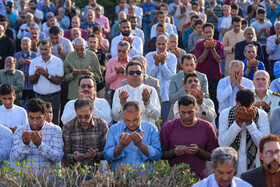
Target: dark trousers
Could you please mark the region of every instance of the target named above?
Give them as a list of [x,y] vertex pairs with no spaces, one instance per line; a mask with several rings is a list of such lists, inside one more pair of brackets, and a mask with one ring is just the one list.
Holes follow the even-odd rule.
[[218,112],[218,108],[219,108],[217,97],[217,87],[219,80],[214,80],[216,81],[208,81],[209,92],[210,98],[214,103],[215,107],[215,110],[217,114]]
[[25,100],[26,101],[35,97],[35,92],[32,90],[23,90],[22,92],[22,96],[21,100]]
[[269,60],[269,65],[268,72],[270,76],[270,80],[272,81],[276,78],[274,74],[274,66],[275,62],[279,61],[277,60]]

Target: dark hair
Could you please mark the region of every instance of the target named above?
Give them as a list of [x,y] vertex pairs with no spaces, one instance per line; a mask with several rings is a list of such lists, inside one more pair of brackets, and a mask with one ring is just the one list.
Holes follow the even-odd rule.
[[93,111],[93,103],[91,99],[87,98],[80,98],[76,100],[74,104],[75,111],[78,111],[76,110],[85,106],[89,106],[91,111],[92,109]]
[[29,102],[26,103],[27,109],[28,114],[30,112],[36,113],[37,112],[41,112],[42,114],[46,114],[46,104],[42,99],[38,98],[33,98],[27,101]]
[[95,25],[93,28],[92,34],[93,33],[97,31],[103,32],[102,31],[102,29],[100,25]]
[[37,6],[37,0],[30,0],[29,3],[30,3],[34,2]]
[[195,23],[195,26],[203,24],[203,21],[199,19],[199,21],[198,19]]
[[186,84],[189,77],[194,77],[198,78],[199,82],[200,80],[200,78],[196,73],[192,72],[193,73],[189,73],[185,75],[184,82]]
[[195,1],[191,3],[192,6],[195,5],[199,6],[199,3],[196,1]]
[[52,26],[49,31],[49,34],[56,35],[60,35],[61,33],[60,28],[57,26]]
[[193,59],[196,64],[197,60],[195,56],[196,55],[190,54],[192,53],[187,53],[187,54],[182,56],[182,61],[181,61],[183,65],[185,59],[189,60]]
[[52,47],[52,43],[48,40],[40,40],[39,43],[39,45],[49,45],[47,46]]
[[81,77],[78,82],[78,86],[80,86],[81,81],[84,79],[91,79],[93,81],[94,85],[95,88],[96,84],[95,86],[96,81],[93,77],[88,75],[85,75]]
[[2,84],[0,87],[0,94],[1,96],[11,94],[15,94],[15,90],[12,84],[8,83],[4,83],[6,84]]
[[161,2],[162,3],[164,1],[160,0],[155,0],[155,2]]
[[167,11],[169,7],[168,6],[166,3],[161,3],[160,7],[164,7],[167,8]]
[[162,23],[158,23],[157,28],[156,26],[156,30],[158,27],[166,28],[167,27],[163,24]]
[[157,15],[165,15],[165,12],[161,11],[158,11]]
[[240,21],[242,22],[242,25],[246,25],[244,24],[248,25],[248,21],[244,19],[245,20]]
[[195,14],[191,16],[191,22],[194,18],[199,19],[199,16]]
[[178,102],[179,109],[181,105],[187,106],[192,104],[192,105],[196,106],[197,105],[196,98],[193,96],[189,94],[187,94],[181,97],[180,98]]
[[7,6],[12,9],[13,5],[13,3],[11,2],[7,2],[5,6]]
[[215,28],[213,24],[211,23],[205,23],[203,26],[203,31],[204,31],[206,27],[211,27],[214,32],[214,30]]
[[126,66],[126,75],[128,75],[128,69],[131,65],[132,66],[136,65],[141,67],[141,71],[143,71],[144,67],[143,66],[140,62],[135,60],[132,60],[129,62],[128,63]]
[[125,111],[128,107],[132,106],[137,110],[135,111],[139,112],[141,111],[141,107],[139,103],[136,101],[129,101],[125,103],[123,107],[123,111]]
[[239,16],[235,16],[233,17],[232,18],[231,24],[232,23],[233,24],[235,22],[241,22],[241,17]]
[[130,23],[130,21],[126,19],[125,19],[121,21],[120,24],[121,25],[124,23]]
[[231,5],[231,9],[239,10],[239,8],[238,4],[234,3],[232,4]]
[[247,89],[242,89],[238,91],[236,95],[236,102],[238,102],[243,106],[248,107],[252,104],[254,103],[255,99],[254,94],[251,90]]
[[97,38],[99,42],[99,39],[97,35],[92,33],[88,35],[87,39],[92,38]]
[[262,153],[263,153],[264,148],[264,144],[268,142],[274,141],[279,143],[280,145],[280,137],[277,137],[279,136],[272,134],[268,134],[270,135],[267,135],[261,138],[260,142],[259,143],[259,152]]
[[52,103],[50,102],[45,102],[46,104],[46,108],[48,109],[52,108]]
[[6,16],[0,15],[0,21],[3,22],[9,22],[9,18]]
[[131,20],[136,19],[138,20],[139,19],[135,16],[130,16],[129,20],[133,19]]
[[266,10],[263,8],[261,7],[257,9],[257,14],[266,14]]

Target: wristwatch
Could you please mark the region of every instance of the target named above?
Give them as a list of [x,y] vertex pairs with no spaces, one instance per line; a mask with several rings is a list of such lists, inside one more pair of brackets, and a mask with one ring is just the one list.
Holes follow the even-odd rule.
[[51,79],[51,75],[49,73],[48,78],[49,79]]

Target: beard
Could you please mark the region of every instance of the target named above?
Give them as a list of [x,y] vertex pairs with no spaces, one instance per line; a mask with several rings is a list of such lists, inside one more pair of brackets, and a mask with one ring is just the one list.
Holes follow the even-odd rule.
[[130,32],[122,32],[123,37],[124,36],[127,36],[127,38],[130,34]]
[[[270,163],[275,162],[277,162],[277,160],[274,160],[268,164],[267,167],[270,171],[272,168],[272,164]],[[280,169],[280,163],[279,161],[277,167],[278,165],[278,169]]]

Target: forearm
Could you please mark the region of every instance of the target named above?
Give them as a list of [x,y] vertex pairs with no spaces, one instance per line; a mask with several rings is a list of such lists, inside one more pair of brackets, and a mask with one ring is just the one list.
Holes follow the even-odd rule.
[[198,148],[198,150],[196,154],[197,156],[204,160],[210,161],[211,159],[211,153],[200,148]]
[[50,80],[48,77],[47,79],[51,82],[57,85],[61,85],[62,83],[62,78],[51,76]]
[[220,63],[220,62],[222,59],[218,53],[217,52],[215,48],[212,48],[211,51],[215,61],[218,63]]
[[149,157],[148,149],[147,145],[142,142],[138,147],[142,153],[148,157]]
[[207,57],[209,50],[210,49],[204,49],[203,53],[199,56],[198,61],[199,63],[203,63]]
[[114,152],[114,158],[116,158],[121,154],[125,147],[123,145],[119,144],[115,147]]
[[35,74],[34,75],[30,75],[29,78],[29,80],[30,84],[34,85],[35,83],[36,85],[40,76]]
[[247,68],[245,72],[246,77],[247,79],[251,70],[250,68]]
[[162,159],[166,160],[170,160],[174,158],[175,157],[176,157],[175,153],[175,149],[172,149],[168,151],[163,151]]
[[105,46],[104,46],[101,42],[99,46],[102,51],[102,52],[107,53],[109,50],[109,48]]
[[60,52],[59,54],[62,59],[65,60],[67,56],[67,54],[63,52]]

